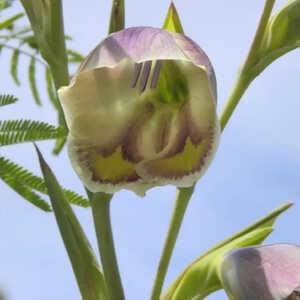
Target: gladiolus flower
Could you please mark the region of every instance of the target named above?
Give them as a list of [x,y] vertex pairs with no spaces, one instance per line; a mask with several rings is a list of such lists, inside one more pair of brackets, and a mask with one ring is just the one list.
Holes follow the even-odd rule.
[[60,88],[58,92],[69,128],[68,149],[70,158],[75,170],[87,188],[93,192],[102,191],[112,193],[121,189],[129,189],[142,196],[150,187],[171,184],[182,187],[191,186],[204,174],[216,152],[220,131],[216,110],[216,82],[214,72],[208,57],[198,45],[185,35],[149,27],[136,27],[126,29],[112,34],[102,41],[89,55],[82,64],[69,86]]
[[292,244],[274,244],[269,245],[236,249],[226,254],[222,263],[220,271],[220,275],[223,286],[231,300],[293,300],[300,299],[300,295],[298,288],[300,285],[300,247]]

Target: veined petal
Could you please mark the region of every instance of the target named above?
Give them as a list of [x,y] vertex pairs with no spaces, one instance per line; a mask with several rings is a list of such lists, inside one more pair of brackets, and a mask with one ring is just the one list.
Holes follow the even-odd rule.
[[171,32],[162,29],[150,27],[133,27],[111,34],[97,46],[89,55],[79,68],[79,72],[86,71],[92,69],[104,67],[114,67],[125,58],[129,58],[136,63],[155,60],[172,60],[191,61],[199,66],[201,65],[210,67],[210,63],[208,58],[202,49],[198,46],[190,39],[184,35]]

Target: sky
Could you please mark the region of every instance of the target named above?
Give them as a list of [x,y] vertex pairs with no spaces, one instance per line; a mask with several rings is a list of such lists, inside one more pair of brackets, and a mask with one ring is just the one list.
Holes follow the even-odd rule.
[[[276,229],[265,243],[286,242],[300,244],[300,188],[299,93],[300,50],[295,50],[269,66],[249,87],[225,130],[215,159],[206,174],[198,183],[186,214],[167,275],[166,288],[188,264],[210,247],[261,217],[286,201],[295,202],[294,207],[281,216],[275,224]],[[53,214],[41,211],[19,197],[2,182],[0,182],[1,197],[0,216],[0,285],[9,300],[24,300],[81,299]],[[176,190],[174,186],[150,189],[145,198],[141,198],[128,191],[122,191],[116,194],[112,203],[112,223],[121,273],[127,299],[134,300],[148,299],[171,214]],[[261,0],[243,1],[230,0],[190,1],[176,0],[176,5],[186,34],[194,40],[206,51],[215,69],[218,85],[218,113],[222,109],[252,40],[264,4]],[[107,35],[111,1],[72,1],[64,0],[64,12],[65,32],[74,38],[68,45],[85,55]],[[27,73],[28,59],[22,59],[19,71],[22,85],[17,88],[8,74],[10,51],[2,51],[0,58],[0,93],[12,93],[20,99],[19,103],[0,109],[0,120],[18,118],[40,120],[55,124],[56,116],[47,99],[42,70],[38,70],[39,88],[44,104],[42,108],[36,107],[28,87]],[[126,26],[161,26],[170,1],[166,0],[140,1],[126,0]],[[65,150],[58,158],[51,155],[53,142],[38,142],[38,144],[51,168],[64,186],[83,194],[82,185],[72,169]],[[0,153],[39,175],[40,173],[37,157],[31,144],[2,147]],[[90,209],[73,207],[96,253],[97,249]],[[227,298],[221,290],[206,299],[223,300]],[[17,0],[15,6],[6,13],[8,17],[22,9]],[[277,0],[274,12],[287,1]]]

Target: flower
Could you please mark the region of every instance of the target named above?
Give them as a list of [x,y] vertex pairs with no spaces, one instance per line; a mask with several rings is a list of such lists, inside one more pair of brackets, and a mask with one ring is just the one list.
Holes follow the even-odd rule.
[[87,57],[72,80],[69,86],[60,88],[58,92],[69,129],[68,146],[69,155],[74,169],[90,191],[112,193],[124,188],[142,195],[151,187],[171,184],[182,187],[191,186],[202,176],[208,167],[216,151],[220,133],[220,129],[216,111],[216,81],[213,69],[207,56],[199,46],[185,35],[150,27],[133,27],[111,34],[98,45]]
[[274,244],[262,246],[240,248],[231,251],[225,255],[220,270],[220,276],[223,286],[231,300],[251,300],[255,299],[260,300],[293,300],[300,299],[300,295],[298,288],[300,285],[300,247],[292,244]]

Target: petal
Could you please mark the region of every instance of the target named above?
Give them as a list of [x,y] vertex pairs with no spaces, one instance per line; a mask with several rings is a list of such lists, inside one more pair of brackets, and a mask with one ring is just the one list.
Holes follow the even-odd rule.
[[205,66],[210,72],[212,68],[209,59],[201,48],[189,38],[184,35],[171,32],[162,29],[150,27],[131,27],[110,35],[104,40],[94,49],[83,63],[79,69],[79,73],[85,71],[92,69],[104,67],[114,67],[125,58],[129,58],[137,63],[153,60],[177,60],[190,61],[199,66]]
[[189,137],[186,138],[183,147],[182,151],[174,155],[141,162],[136,167],[137,173],[145,180],[159,182],[159,185],[163,185],[172,184],[181,187],[187,187],[191,186],[200,178],[201,178],[209,166],[215,154],[218,145],[219,129],[219,124],[217,120],[210,132],[210,134],[205,137],[195,146]]
[[185,62],[181,64],[181,69],[187,78],[188,92],[188,98],[174,112],[174,106],[172,106],[173,111],[161,110],[165,113],[156,114],[145,127],[142,132],[139,143],[143,148],[142,152],[148,151],[148,156],[137,165],[137,172],[143,179],[159,181],[162,184],[174,184],[178,186],[191,186],[202,176],[207,169],[215,154],[219,142],[220,130],[218,119],[216,113],[215,101],[210,89],[209,78],[204,70],[193,65]]
[[231,251],[225,255],[221,270],[221,276],[224,287],[231,299],[242,300],[262,299],[267,300],[283,300],[287,298],[300,283],[300,247],[289,244],[275,244],[262,246],[241,248]]
[[107,68],[102,68],[78,74],[76,81],[71,86],[62,88],[58,91],[70,132],[71,136],[84,144],[97,147],[105,155],[111,153],[120,145],[130,129],[130,126],[143,105],[139,100],[139,96],[137,90],[131,88],[131,76],[134,66],[132,62],[125,60],[113,69]]

